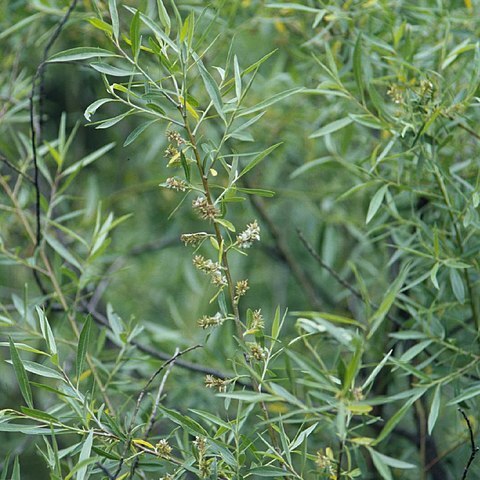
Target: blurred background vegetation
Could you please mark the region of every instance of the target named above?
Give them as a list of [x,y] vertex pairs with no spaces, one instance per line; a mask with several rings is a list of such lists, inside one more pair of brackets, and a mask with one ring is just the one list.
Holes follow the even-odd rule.
[[[282,91],[301,86],[305,90],[270,106],[264,116],[242,138],[228,145],[232,152],[260,151],[279,142],[283,144],[247,177],[248,186],[274,190],[273,198],[250,198],[230,208],[238,226],[257,218],[262,228],[262,242],[245,257],[234,259],[232,268],[238,278],[248,278],[251,286],[244,303],[251,309],[261,308],[268,325],[277,307],[291,311],[323,311],[364,321],[380,302],[402,268],[409,261],[408,281],[393,312],[397,323],[387,322],[366,348],[363,366],[374,367],[392,347],[398,359],[397,371],[379,379],[374,396],[396,395],[423,381],[433,389],[411,408],[382,453],[423,466],[423,472],[396,469],[394,478],[460,478],[470,451],[466,428],[455,408],[443,405],[480,381],[475,367],[460,371],[477,353],[477,332],[471,309],[478,296],[478,97],[478,6],[470,0],[406,1],[372,0],[269,2],[257,0],[175,1],[183,17],[195,11],[198,31],[205,33],[206,45],[218,37],[203,59],[210,68],[223,67],[231,48],[244,68],[271,52],[276,51],[262,66],[247,99],[252,106]],[[81,170],[57,207],[56,218],[70,215],[66,222],[79,236],[89,239],[98,215],[128,216],[113,232],[110,240],[87,266],[86,290],[93,292],[103,278],[106,289],[98,303],[105,312],[108,304],[125,322],[144,328],[136,339],[166,353],[205,341],[205,347],[189,355],[191,362],[232,373],[233,326],[228,324],[208,335],[195,325],[198,318],[216,311],[209,301],[215,290],[192,265],[191,253],[179,240],[181,234],[205,228],[176,193],[158,186],[171,175],[165,156],[167,126],[158,122],[127,147],[122,146],[129,134],[145,119],[132,115],[108,130],[85,125],[84,110],[94,101],[107,95],[99,73],[84,63],[49,64],[45,76],[42,168],[53,171],[55,167],[46,142],[55,142],[64,117],[67,133],[77,129],[65,161],[68,165],[114,142],[98,160]],[[33,222],[34,192],[28,181],[15,187],[17,174],[3,159],[32,175],[28,102],[33,78],[46,44],[70,3],[62,0],[0,1],[0,136],[1,174]],[[108,38],[91,20],[102,16],[109,22],[108,1],[80,0],[50,53],[80,46],[111,47]],[[23,300],[43,297],[27,269],[3,255],[0,267],[0,298],[3,319],[16,315]],[[177,368],[167,381],[167,405],[183,412],[192,407],[206,410],[215,400],[200,374]],[[0,434],[0,457],[21,454],[22,478],[49,478],[31,438],[11,432]],[[138,393],[141,378],[147,378],[159,362],[133,349],[113,388],[123,398]],[[0,239],[10,251],[32,252],[7,197],[1,198]],[[0,407],[9,408],[21,402],[6,348],[0,347]],[[424,438],[436,380],[445,378],[445,397],[432,441]],[[337,371],[342,352],[337,343],[320,339],[314,345],[331,372]],[[298,228],[325,264],[363,295],[360,300],[315,260],[299,238]],[[312,451],[335,445],[333,422],[314,438]],[[131,1],[118,2],[155,16],[156,1]],[[96,347],[106,370],[116,364],[116,349]],[[299,333],[295,315],[289,314],[282,334],[287,342]],[[475,393],[461,404],[469,412],[476,433],[478,413]],[[370,460],[357,457],[364,478],[379,478]],[[123,113],[122,107],[106,103],[93,120]],[[85,249],[68,235],[63,240],[77,258],[85,256]],[[215,143],[221,134],[212,122],[201,134]],[[68,336],[69,325],[59,315],[55,320],[56,334]],[[397,404],[376,409],[372,416],[393,417]],[[272,366],[277,378],[285,378],[289,359]],[[298,379],[298,395],[306,395],[311,383]],[[61,275],[68,293],[72,273],[64,269]],[[120,18],[126,32],[130,16],[122,7]],[[427,338],[431,340],[406,357],[401,355]],[[5,320],[4,342],[14,328]],[[411,361],[427,376],[427,380],[407,365]],[[471,479],[480,475],[480,468],[471,466]],[[459,247],[454,231],[458,222],[461,239]],[[442,184],[449,193],[450,205],[442,194]],[[294,389],[295,377],[284,382]],[[436,164],[443,180],[437,184]]]

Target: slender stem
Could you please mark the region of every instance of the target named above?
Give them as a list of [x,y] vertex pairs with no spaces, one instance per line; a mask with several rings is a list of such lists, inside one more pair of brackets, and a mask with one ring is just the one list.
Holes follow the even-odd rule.
[[345,447],[345,443],[343,439],[342,441],[341,439],[340,444],[338,459],[337,466],[336,479],[339,480],[341,479],[341,468],[343,457]]
[[[203,165],[197,145],[195,136],[190,127],[188,120],[186,108],[179,105],[178,108],[184,120],[184,126],[187,133],[188,139],[192,147],[195,157],[196,164],[199,172],[207,201],[210,206],[214,206],[214,202],[211,193],[207,175],[204,170]],[[231,306],[233,311],[237,334],[239,341],[244,343],[244,336],[238,305],[235,300],[234,285],[229,265],[227,249],[223,249],[222,258],[222,263],[225,270],[225,275],[227,279],[227,287]],[[278,453],[280,450],[277,435],[272,425],[269,421],[269,416],[266,404],[262,401],[260,405],[264,418],[267,423],[267,427],[273,447]],[[218,223],[214,223],[214,227],[216,239],[219,246],[223,246],[224,242]],[[256,391],[261,392],[261,386],[255,377],[251,376],[253,386]]]
[[468,461],[466,465],[462,476],[462,480],[466,480],[468,473],[468,471],[475,457],[479,450],[475,443],[473,430],[470,421],[468,417],[462,409],[459,409],[459,411],[462,415],[467,425],[470,437],[471,449],[471,453]]
[[417,431],[419,438],[419,454],[421,467],[420,470],[421,480],[426,480],[427,476],[426,461],[426,430],[425,411],[424,406],[420,398],[415,403],[416,412],[417,420]]
[[132,440],[133,432],[133,425],[140,409],[141,403],[147,391],[151,384],[160,373],[176,361],[178,357],[202,346],[200,345],[195,345],[182,351],[176,350],[175,354],[163,363],[151,376],[141,391],[137,399],[136,405],[127,430],[127,436],[125,441],[123,453],[117,467],[114,477],[117,478],[120,473]]
[[[207,201],[210,206],[214,206],[214,202],[211,193],[207,175],[204,170],[201,158],[197,146],[195,137],[190,127],[187,116],[186,110],[181,106],[179,106],[180,113],[181,113],[184,120],[184,126],[186,131],[195,156],[196,165],[199,172]],[[234,316],[238,338],[243,341],[243,331],[237,302],[234,299],[234,286],[229,265],[227,253],[224,248],[222,255],[222,263],[225,269],[225,273],[227,280],[227,287],[230,301]],[[214,222],[214,229],[217,242],[220,247],[224,241],[218,223]]]

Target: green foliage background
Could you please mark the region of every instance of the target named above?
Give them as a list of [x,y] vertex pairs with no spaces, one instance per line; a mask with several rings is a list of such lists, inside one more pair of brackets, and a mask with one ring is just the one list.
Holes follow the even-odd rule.
[[[222,155],[239,155],[241,167],[248,163],[248,154],[282,143],[237,185],[274,191],[275,196],[250,196],[227,205],[227,217],[239,232],[256,218],[261,226],[261,241],[243,254],[230,257],[235,279],[249,278],[250,289],[240,305],[241,318],[246,323],[248,309],[261,309],[265,322],[263,342],[275,349],[262,384],[270,420],[264,418],[258,397],[241,394],[242,384],[229,384],[226,399],[205,388],[203,374],[174,365],[166,383],[163,405],[183,417],[175,423],[165,410],[149,442],[168,437],[179,460],[194,470],[198,461],[190,417],[207,429],[213,468],[205,478],[338,478],[346,478],[461,479],[471,451],[469,432],[458,407],[462,408],[476,437],[478,420],[479,242],[478,98],[479,64],[477,4],[467,1],[338,1],[267,2],[251,0],[192,2],[174,1],[183,20],[196,18],[191,43],[218,84],[224,71],[233,80],[233,54],[242,70],[274,51],[259,69],[246,98],[247,108],[267,102],[263,117],[223,146]],[[126,147],[130,133],[150,118],[143,114],[132,114],[110,128],[88,125],[83,113],[96,99],[108,97],[107,85],[121,80],[107,75],[106,79],[86,61],[49,63],[46,71],[40,161],[43,229],[52,241],[42,242],[69,306],[65,314],[49,280],[43,294],[32,277],[32,267],[43,262],[25,230],[21,216],[35,230],[35,189],[24,175],[33,176],[28,106],[32,80],[48,40],[69,6],[64,0],[0,2],[1,81],[0,142],[2,189],[0,200],[0,313],[1,329],[0,450],[3,478],[65,478],[85,456],[90,412],[66,404],[50,389],[59,387],[53,378],[29,370],[28,380],[51,388],[33,385],[35,407],[83,431],[50,437],[48,429],[31,436],[15,427],[26,393],[21,389],[22,369],[13,357],[54,367],[33,348],[47,352],[36,306],[43,306],[58,345],[59,366],[75,381],[80,345],[67,318],[69,314],[81,328],[89,317],[80,307],[94,296],[112,331],[93,323],[88,350],[117,412],[112,419],[127,438],[130,415],[146,381],[162,362],[130,344],[126,337],[167,356],[201,342],[202,347],[185,355],[185,361],[217,370],[250,384],[263,368],[246,366],[232,320],[208,332],[196,326],[198,319],[219,309],[211,299],[217,290],[192,264],[192,249],[180,243],[180,234],[212,229],[191,210],[192,197],[159,186],[169,177],[184,174],[167,166],[167,122],[154,123]],[[112,24],[108,1],[85,0],[78,3],[49,55],[81,46],[114,50],[107,26]],[[116,462],[106,454],[121,456],[124,438],[119,432],[114,442],[95,438],[89,469],[76,471],[75,478],[108,478],[94,462],[102,460],[112,473]],[[198,470],[187,473],[174,463],[143,453],[137,478],[200,478]],[[156,1],[117,2],[125,49],[133,37],[131,6],[162,26]],[[47,172],[53,176],[94,152],[105,152],[66,181],[72,182],[49,203]],[[213,108],[197,135],[203,156],[221,141],[224,126]],[[211,99],[199,72],[192,67],[189,88],[192,106],[201,114]],[[104,402],[95,379],[86,375],[77,386],[96,413]],[[92,256],[95,226],[105,225],[111,212],[119,222]],[[90,121],[106,120],[127,111],[122,105],[107,103],[99,108]],[[205,411],[244,430],[236,436],[221,430],[219,423],[192,413],[191,409]],[[157,74],[160,61],[145,49],[138,56],[145,70]],[[172,5],[165,1],[174,40],[182,37]],[[269,340],[277,309],[284,321],[278,342]],[[144,425],[154,402],[153,391],[140,411],[137,426]],[[266,432],[270,423],[281,441],[278,458]],[[59,168],[62,139],[73,131],[72,141]],[[141,22],[142,46],[148,48],[152,30]],[[225,173],[218,166],[217,195],[226,185]],[[234,93],[224,82],[221,91],[226,106]],[[33,425],[39,418],[24,412],[20,421]],[[225,449],[235,456],[236,470],[225,461]],[[467,474],[474,479],[480,471],[474,461]],[[105,59],[105,63],[125,67],[119,59]],[[267,100],[292,89],[277,102]],[[181,42],[189,42],[186,24]],[[18,347],[9,347],[9,336]]]

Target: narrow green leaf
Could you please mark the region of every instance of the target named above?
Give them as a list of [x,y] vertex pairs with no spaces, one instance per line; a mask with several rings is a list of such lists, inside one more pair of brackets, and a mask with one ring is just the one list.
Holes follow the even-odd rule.
[[305,405],[296,397],[285,389],[285,388],[278,384],[271,381],[268,386],[272,393],[280,398],[287,403],[294,405],[300,408],[305,408]]
[[78,270],[83,271],[83,269],[81,265],[73,255],[70,250],[66,248],[57,240],[53,237],[48,234],[44,234],[44,237],[47,242],[53,249],[57,253],[65,260],[73,266],[77,268]]
[[277,339],[280,331],[280,306],[277,306],[276,308],[274,317],[272,325],[272,337],[275,341]]
[[451,268],[450,267],[449,272],[450,281],[452,288],[453,292],[458,302],[462,305],[465,301],[465,290],[463,282],[461,277],[457,269]]
[[241,193],[244,193],[248,195],[255,195],[265,197],[271,197],[275,196],[275,192],[269,190],[252,188],[238,188],[237,186],[237,191]]
[[261,113],[252,118],[246,122],[245,122],[237,127],[234,127],[230,133],[225,137],[228,138],[244,130],[258,121],[265,113],[266,112],[261,112]]
[[284,477],[290,477],[291,473],[282,469],[282,468],[270,466],[263,466],[259,467],[250,468],[246,478],[251,478],[255,479],[257,477],[271,477],[275,478]]
[[141,41],[140,36],[140,13],[138,9],[134,15],[131,22],[130,27],[130,32],[131,48],[134,60],[138,59],[138,53],[139,55]]
[[87,19],[89,20],[87,21],[96,28],[105,32],[110,35],[114,34],[113,33],[113,27],[104,21],[96,17],[95,17]]
[[403,353],[399,360],[401,362],[409,362],[418,355],[426,349],[432,342],[432,340],[425,340],[423,341],[418,343],[409,348],[408,350]]
[[135,128],[127,137],[123,145],[124,147],[129,145],[135,141],[141,133],[142,133],[150,126],[158,120],[156,119],[143,123]]
[[339,78],[337,65],[334,56],[328,43],[326,41],[325,46],[326,61],[328,66],[328,67],[334,78],[339,84],[341,83]]
[[36,309],[40,324],[40,328],[42,333],[42,335],[45,340],[47,345],[47,349],[52,356],[55,356],[57,353],[57,348],[54,336],[52,330],[48,321],[43,311],[40,307],[36,306]]
[[354,331],[349,329],[338,327],[320,317],[314,317],[311,319],[299,317],[297,321],[297,325],[309,333],[321,333],[319,334],[327,333],[333,337],[336,341],[354,351],[352,344],[354,339],[358,337]]
[[[87,439],[83,445],[81,452],[80,451],[79,461],[75,467],[69,472],[70,478],[73,478],[73,473],[76,473],[76,480],[86,480],[90,477],[90,473],[88,470],[88,466],[96,462],[98,458],[91,458],[92,445],[93,439],[93,432],[91,431],[88,436]],[[68,475],[65,478],[65,480],[69,480]]]
[[[40,355],[48,356],[48,354],[47,353],[26,344],[18,342],[15,342],[15,343],[17,350],[20,350],[29,352],[34,353]],[[0,342],[0,346],[5,346],[3,347],[9,346],[9,342]]]
[[249,108],[243,109],[238,112],[237,117],[248,115],[259,111],[264,110],[268,107],[286,98],[295,94],[303,91],[303,88],[293,88],[288,90],[281,92],[254,106]]
[[257,165],[267,156],[282,144],[282,142],[280,142],[268,148],[259,154],[250,161],[241,172],[238,177],[239,178],[243,176]]
[[471,386],[462,391],[462,393],[447,403],[447,407],[448,406],[454,405],[469,399],[474,398],[480,395],[480,382],[476,382]]
[[[151,19],[147,16],[140,12],[140,17],[143,23],[153,31],[160,43],[166,43],[174,52],[178,52],[178,49],[176,45],[169,37],[165,32],[161,30],[157,24]],[[138,12],[133,8],[126,6],[125,8],[129,11],[133,13]]]
[[180,152],[180,158],[183,170],[184,170],[185,178],[187,182],[190,182],[191,178],[191,174],[190,165],[182,149]]
[[341,119],[334,121],[324,126],[309,136],[311,139],[320,137],[328,134],[333,133],[351,124],[354,121],[350,117],[346,117]]
[[90,431],[83,445],[79,456],[79,460],[78,464],[82,464],[82,466],[77,472],[76,480],[87,480],[89,476],[87,473],[88,468],[88,464],[84,464],[90,457],[92,448],[93,440],[93,431]]
[[159,18],[162,24],[166,31],[167,36],[170,32],[171,27],[171,23],[170,18],[162,0],[157,0],[157,6]]
[[51,56],[47,61],[50,63],[68,62],[103,57],[118,57],[119,55],[107,50],[101,48],[95,47],[78,47],[60,52]]
[[436,387],[432,401],[428,418],[428,435],[431,435],[432,432],[437,420],[439,412],[440,407],[441,393],[441,383]]
[[226,122],[226,118],[223,109],[223,103],[220,91],[215,81],[205,67],[202,61],[199,56],[193,53],[193,57],[197,65],[205,87],[215,109],[224,122]]
[[361,387],[364,392],[368,386],[373,383],[375,379],[380,371],[384,366],[394,350],[390,350],[387,355],[385,355],[381,362],[377,365],[376,365],[374,369],[365,381]]
[[388,185],[384,185],[375,193],[370,202],[366,218],[366,224],[368,224],[373,218],[382,204],[383,200],[388,189]]
[[388,289],[379,307],[369,320],[368,323],[371,325],[368,337],[369,339],[374,334],[385,318],[393,304],[405,281],[410,269],[410,265],[408,264],[402,268],[398,276]]
[[102,147],[83,158],[67,168],[61,173],[61,177],[67,176],[78,171],[92,163],[103,156],[103,155],[109,151],[115,146],[114,141]]
[[397,366],[426,383],[431,382],[432,378],[428,375],[417,368],[413,366],[407,362],[401,362],[398,360],[392,357],[391,362],[394,366]]
[[287,2],[283,3],[269,3],[264,6],[268,8],[282,9],[286,9],[300,11],[313,13],[317,13],[320,11],[319,9],[307,6],[297,3],[290,2]]
[[159,407],[165,415],[167,417],[172,421],[177,424],[185,428],[190,434],[194,435],[198,435],[208,437],[208,434],[204,428],[198,423],[196,421],[173,410],[168,409],[160,405]]
[[96,129],[105,129],[110,128],[110,127],[115,125],[128,116],[134,113],[135,111],[134,109],[130,109],[130,110],[122,114],[120,114],[114,117],[102,121],[95,126]]
[[59,423],[58,419],[51,415],[47,413],[40,410],[25,407],[21,406],[20,409],[22,413],[33,419],[44,421],[52,423]]
[[366,329],[365,325],[357,321],[350,318],[339,315],[329,313],[325,312],[307,311],[302,311],[298,312],[293,312],[293,314],[299,316],[303,316],[314,319],[319,317],[330,322],[344,324],[349,325],[353,325],[364,330]]
[[440,289],[437,278],[437,273],[439,269],[440,265],[438,262],[436,263],[435,263],[430,272],[430,279],[437,290],[439,290]]
[[242,94],[242,83],[239,64],[238,61],[236,54],[234,57],[234,70],[235,88],[237,103],[240,101]]
[[387,422],[382,430],[373,443],[374,445],[378,444],[384,440],[401,420],[408,411],[415,401],[423,395],[427,390],[427,388],[416,388],[410,391],[411,395],[412,394],[411,398],[407,400],[403,406],[399,409],[396,412]]
[[[45,366],[36,362],[28,361],[24,360],[23,365],[24,369],[29,372],[44,377],[64,381],[64,377],[60,373],[53,369]],[[12,360],[7,360],[6,363],[12,363]]]
[[94,115],[98,108],[102,105],[109,102],[116,102],[117,100],[109,98],[105,98],[97,100],[88,106],[84,113],[84,116],[88,122],[89,121],[91,120],[92,115]]
[[377,118],[372,115],[368,114],[349,114],[349,116],[354,122],[369,128],[378,130],[382,130],[386,128],[386,125],[380,122]]
[[310,435],[315,430],[318,425],[318,422],[317,422],[306,429],[299,434],[297,436],[292,442],[289,446],[289,450],[292,451],[303,443]]
[[232,399],[246,402],[251,403],[264,402],[268,402],[268,401],[272,402],[281,400],[279,397],[272,395],[264,393],[260,393],[244,391],[237,391],[239,392],[223,393],[219,393],[218,396]]
[[29,24],[35,21],[45,14],[39,12],[34,14],[29,15],[25,18],[11,26],[7,28],[0,33],[0,41],[17,31],[22,29]]
[[[376,455],[381,459],[383,463],[393,468],[402,469],[410,469],[417,468],[416,465],[400,460],[394,458],[380,453],[379,452],[375,452]],[[373,451],[374,450],[369,447],[367,447],[368,449]]]
[[354,49],[353,54],[353,68],[355,80],[360,94],[363,102],[364,102],[364,85],[363,74],[364,68],[363,70],[362,53],[362,36],[361,31],[357,38]]
[[101,73],[112,76],[119,77],[135,75],[140,74],[130,69],[126,69],[113,66],[103,62],[94,62],[90,64],[93,69]]
[[18,455],[16,458],[15,456],[14,464],[12,472],[11,480],[21,480],[21,473],[19,460]]
[[8,472],[9,470],[10,458],[10,454],[7,454],[4,458],[3,463],[2,474],[1,472],[0,480],[8,480],[7,477]]
[[108,3],[111,18],[112,22],[113,34],[116,41],[118,41],[119,37],[119,20],[117,8],[116,4],[116,0],[109,0]]
[[384,480],[393,480],[393,478],[390,469],[383,461],[381,457],[377,452],[372,449],[368,447],[367,447],[375,467],[381,476]]
[[89,345],[92,322],[92,319],[89,315],[86,319],[80,334],[79,340],[77,348],[76,363],[76,371],[77,383],[79,380],[79,378],[83,371],[84,364]]
[[191,48],[192,37],[193,39],[194,25],[194,16],[192,11],[185,20],[181,29],[179,37],[181,42],[183,42],[186,38],[187,40],[187,46]]
[[303,174],[316,167],[333,161],[333,157],[329,155],[312,160],[306,163],[297,168],[291,172],[288,178],[293,179]]
[[27,404],[31,408],[33,408],[33,401],[32,394],[27,374],[22,361],[19,355],[15,345],[11,338],[9,338],[9,342],[11,359],[14,370],[19,386],[21,393]]
[[[223,427],[225,430],[229,431],[233,431],[233,426],[216,416],[207,411],[193,409],[189,409],[189,410],[197,415],[210,422],[211,424]],[[233,421],[232,421],[232,425],[235,422]]]
[[362,342],[358,342],[354,353],[350,361],[347,366],[344,378],[343,379],[343,392],[346,393],[351,390],[355,377],[357,373],[361,366],[361,363],[363,351],[363,347]]
[[112,227],[114,217],[111,211],[100,228],[99,219],[97,224],[98,228],[96,228],[92,239],[92,245],[90,251],[90,257],[93,257],[97,251],[99,251],[104,244],[107,238],[108,234]]
[[216,218],[214,221],[219,224],[223,226],[232,232],[235,232],[236,230],[234,225],[229,221],[225,219],[221,218]]
[[165,115],[165,110],[156,103],[146,103],[145,106],[150,110],[164,117]]

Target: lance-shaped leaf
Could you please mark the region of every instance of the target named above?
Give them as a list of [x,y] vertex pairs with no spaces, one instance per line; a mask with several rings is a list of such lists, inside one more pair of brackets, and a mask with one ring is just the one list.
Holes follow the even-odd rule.
[[92,321],[91,317],[87,317],[84,324],[80,335],[77,349],[76,364],[76,372],[77,382],[83,370],[83,368],[88,348],[90,337],[91,327]]
[[118,42],[119,36],[119,20],[117,8],[116,4],[116,0],[109,0],[108,4],[111,18],[112,22],[113,32],[114,37]]
[[225,115],[223,109],[223,103],[220,91],[215,81],[211,75],[207,70],[204,65],[202,61],[199,56],[193,53],[193,57],[197,65],[206,89],[215,109],[224,122],[226,122]]
[[402,268],[398,276],[388,289],[386,294],[377,310],[369,320],[370,330],[368,338],[371,338],[383,321],[388,313],[405,281],[410,269],[410,265],[408,264]]
[[11,360],[19,386],[21,393],[27,404],[31,408],[33,408],[33,401],[32,394],[27,374],[22,361],[19,355],[15,345],[10,337],[9,341]]
[[75,48],[69,49],[58,53],[51,56],[47,61],[51,63],[68,62],[80,60],[84,60],[101,57],[118,57],[119,55],[107,50],[101,48],[95,47],[77,47]]
[[239,178],[241,177],[251,170],[257,165],[267,156],[283,143],[281,142],[280,142],[266,149],[259,154],[252,160],[251,160],[241,172],[238,177]]

